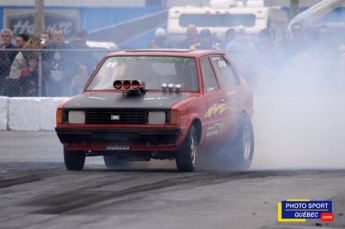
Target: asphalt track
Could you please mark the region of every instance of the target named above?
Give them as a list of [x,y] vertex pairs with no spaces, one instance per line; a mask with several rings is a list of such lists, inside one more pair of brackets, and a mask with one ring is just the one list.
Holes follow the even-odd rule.
[[[220,169],[216,164],[213,169],[203,169],[202,165],[193,173],[177,173],[174,162],[153,161],[148,163],[136,163],[133,168],[126,170],[106,170],[101,157],[87,158],[85,169],[79,172],[72,172],[65,169],[62,156],[62,148],[54,132],[0,132],[0,229],[23,228],[138,228],[142,229],[163,228],[232,228],[236,229],[311,228],[345,228],[345,171],[335,167],[324,168],[331,162],[324,161],[320,154],[315,156],[313,165],[306,161],[292,164],[296,159],[286,159],[284,163],[272,156],[272,149],[278,155],[283,153],[271,147],[264,148],[259,141],[251,170],[247,172],[234,172]],[[277,223],[277,203],[288,198],[306,198],[333,201],[334,222],[327,224],[314,220],[303,224]],[[329,154],[330,160],[344,151]],[[295,155],[301,151],[293,152],[294,148],[290,147],[291,153]]]
[[[319,97],[255,97],[253,122],[255,133],[255,151],[251,171],[238,173],[226,170],[228,165],[213,161],[211,156],[199,161],[198,168],[194,173],[178,173],[173,161],[158,161],[136,163],[133,167],[127,170],[106,170],[101,157],[87,158],[85,169],[79,172],[66,171],[63,163],[62,148],[54,132],[0,132],[0,229],[25,228],[138,228],[142,229],[163,228],[231,228],[237,229],[310,228],[345,228],[345,165],[345,127],[344,122],[345,110],[343,97],[327,97],[323,95]],[[303,224],[277,223],[277,203],[288,198],[302,198],[333,201],[334,222],[328,224],[313,220]]]

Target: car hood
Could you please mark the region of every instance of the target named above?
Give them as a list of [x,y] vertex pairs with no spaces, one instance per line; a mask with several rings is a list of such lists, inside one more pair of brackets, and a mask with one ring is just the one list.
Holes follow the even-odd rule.
[[70,100],[64,105],[64,109],[76,109],[99,108],[125,109],[128,108],[148,108],[169,109],[175,104],[191,97],[190,95],[179,94],[175,93],[163,93],[148,92],[144,95],[128,95],[120,93],[100,93],[95,92],[91,93],[87,93],[78,95],[74,97]]

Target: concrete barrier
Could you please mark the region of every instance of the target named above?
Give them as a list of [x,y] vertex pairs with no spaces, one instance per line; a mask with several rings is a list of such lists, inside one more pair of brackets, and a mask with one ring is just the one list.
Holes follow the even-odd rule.
[[[262,135],[262,130],[265,130],[265,139],[273,138],[279,134],[292,131],[301,134],[307,126],[308,130],[319,131],[318,128],[323,127],[327,129],[341,125],[345,122],[345,110],[344,106],[345,98],[341,97],[326,97],[322,98],[308,97],[270,97],[256,96],[254,99],[254,110],[253,123],[256,131],[260,131],[256,134],[260,139]],[[69,98],[64,97],[20,98],[16,97],[12,98],[4,97],[0,97],[0,131],[8,130],[15,131],[53,131],[55,126],[55,114],[58,104]],[[284,126],[284,128],[276,128],[279,126]]]
[[68,98],[62,97],[53,97],[31,98],[27,97],[23,98],[16,97],[12,98],[2,97],[0,99],[0,130],[23,131],[50,131],[54,130],[55,124],[55,114],[57,105]]
[[8,126],[8,108],[9,98],[7,97],[1,97],[0,95],[0,131],[2,131],[7,130]]

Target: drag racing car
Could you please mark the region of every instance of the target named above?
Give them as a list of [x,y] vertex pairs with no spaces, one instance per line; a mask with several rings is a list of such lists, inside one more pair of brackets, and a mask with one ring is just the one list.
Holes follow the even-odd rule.
[[254,134],[251,120],[253,115],[253,96],[250,86],[231,60],[222,51],[212,50],[157,49],[135,50],[119,51],[108,55],[103,58],[86,84],[82,93],[70,98],[59,105],[56,112],[56,125],[55,130],[60,141],[63,145],[65,167],[69,170],[83,170],[86,156],[103,156],[106,167],[111,169],[124,168],[128,167],[132,161],[149,161],[153,159],[162,159],[175,160],[178,171],[185,172],[194,171],[199,153],[204,152],[221,155],[222,161],[227,163],[229,169],[246,170],[251,166],[254,150]]

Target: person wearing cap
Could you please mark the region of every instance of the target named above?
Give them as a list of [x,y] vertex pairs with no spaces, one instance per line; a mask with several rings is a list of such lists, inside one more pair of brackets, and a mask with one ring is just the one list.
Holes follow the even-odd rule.
[[158,28],[155,32],[155,36],[154,38],[150,40],[148,47],[149,48],[173,48],[173,44],[172,46],[167,40],[167,34],[165,29],[163,28]]
[[86,82],[89,77],[97,65],[97,63],[96,59],[91,51],[89,46],[87,44],[87,40],[88,32],[85,30],[79,30],[75,35],[75,39],[69,42],[70,45],[74,47],[75,50],[76,48],[76,58],[79,64],[78,72],[77,73],[73,78],[71,83],[72,89],[72,94],[76,94],[80,93]]
[[200,42],[190,46],[190,49],[193,50],[197,49],[212,50],[218,50],[220,49],[218,44],[213,43],[213,37],[210,30],[208,29],[202,29],[199,36],[200,38]]

